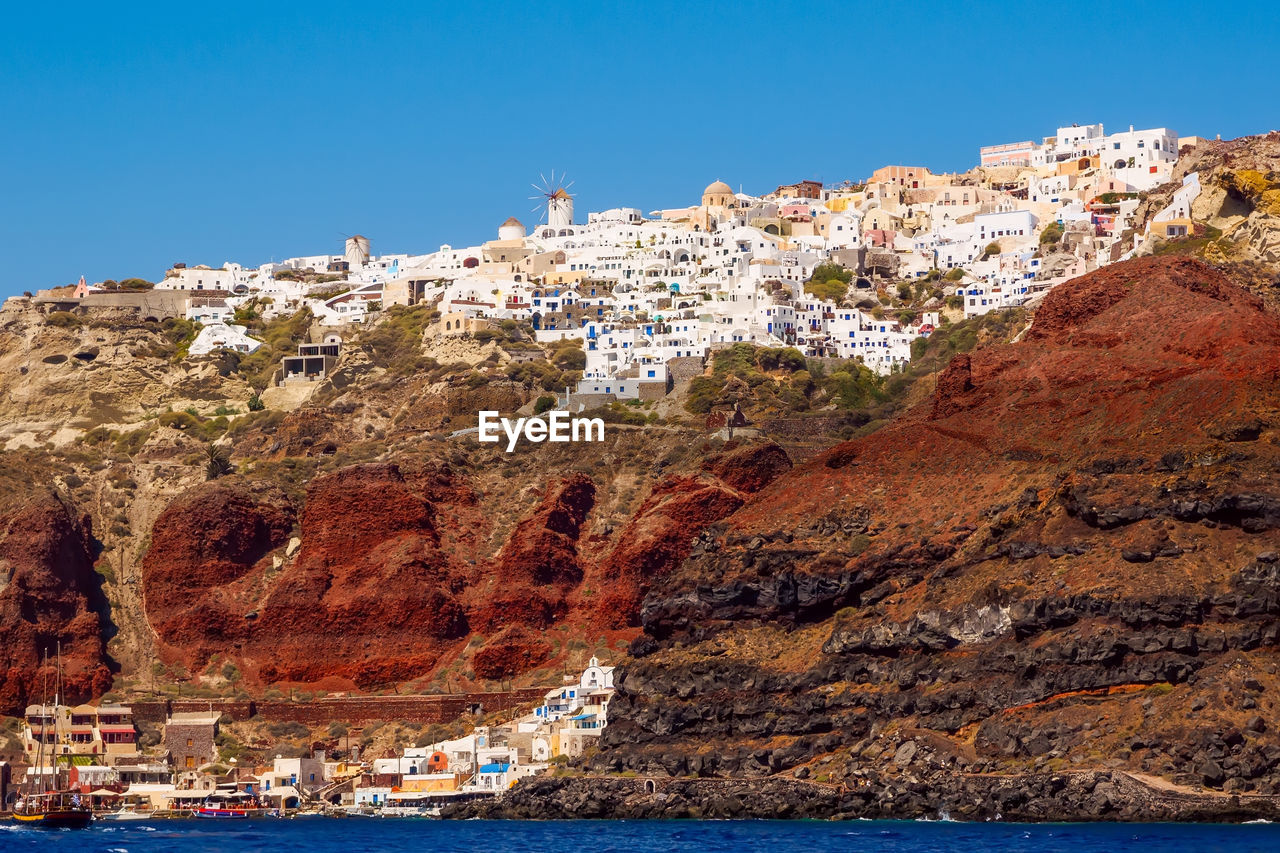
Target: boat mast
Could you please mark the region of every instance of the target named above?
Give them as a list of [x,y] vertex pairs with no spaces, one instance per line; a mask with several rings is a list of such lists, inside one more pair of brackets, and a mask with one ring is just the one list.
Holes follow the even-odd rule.
[[[44,774],[43,756],[46,733],[46,721],[48,716],[47,703],[47,647],[43,655],[41,671],[42,679],[42,699],[40,709],[40,730],[38,742],[36,762],[36,778],[43,780]],[[27,794],[36,794],[35,781],[31,780],[26,784]]]
[[[58,729],[58,719],[60,715],[61,705],[62,676],[60,650],[60,638],[56,643],[56,669],[54,713],[55,717],[54,726],[56,738]],[[56,747],[53,758],[54,780],[55,790],[61,790],[60,773],[58,766],[58,757]]]

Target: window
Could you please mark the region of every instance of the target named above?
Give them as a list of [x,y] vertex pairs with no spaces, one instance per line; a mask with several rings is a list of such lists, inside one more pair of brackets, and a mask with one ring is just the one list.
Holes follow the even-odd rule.
[[186,744],[189,747],[193,746],[193,738],[188,738]]

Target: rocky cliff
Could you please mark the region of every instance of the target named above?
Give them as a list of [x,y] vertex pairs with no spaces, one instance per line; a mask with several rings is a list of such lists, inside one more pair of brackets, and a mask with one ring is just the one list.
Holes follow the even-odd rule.
[[645,635],[636,641],[594,768],[676,776],[799,777],[849,785],[888,766],[896,772],[1017,773],[1112,768],[1236,792],[1280,792],[1280,739],[1272,724],[1280,697],[1275,657],[1280,636],[1280,498],[1274,474],[1280,459],[1280,318],[1209,266],[1189,259],[1147,259],[1111,266],[1052,290],[1023,340],[956,358],[938,380],[934,396],[877,434],[835,447],[771,483],[697,538],[688,559],[652,587],[641,608]]
[[[177,680],[208,691],[260,693],[271,688],[446,690],[515,679],[542,684],[593,652],[630,653],[600,749],[583,766],[594,772],[780,783],[801,813],[849,812],[851,800],[905,803],[903,815],[958,805],[927,793],[951,789],[1013,814],[1065,815],[1087,800],[1131,817],[1166,814],[1124,792],[1148,776],[1245,797],[1280,791],[1280,741],[1274,730],[1280,621],[1280,495],[1274,486],[1280,421],[1280,319],[1257,298],[1202,261],[1165,255],[1114,265],[1053,290],[1016,343],[994,343],[959,355],[909,396],[917,404],[868,436],[819,449],[778,432],[727,443],[701,424],[610,425],[603,444],[525,446],[510,454],[452,432],[480,405],[507,410],[532,403],[530,379],[419,365],[401,375],[353,346],[331,380],[295,410],[230,411],[243,382],[212,363],[171,372],[162,333],[142,323],[123,385],[97,382],[99,359],[45,360],[107,331],[90,324],[50,331],[19,317],[3,330],[29,364],[80,372],[56,385],[86,418],[69,441],[19,374],[2,378],[21,404],[13,411],[0,508],[0,621],[6,637],[0,704],[12,713],[35,695],[40,650],[62,643],[71,696],[152,688]],[[741,790],[679,789],[691,809],[720,814]],[[997,780],[1016,776],[1040,793],[1020,806]],[[617,813],[679,813],[631,799],[622,784]],[[570,815],[580,799],[571,784],[556,799]],[[148,403],[129,407],[143,382]]]
[[[56,671],[52,661],[61,654],[64,697],[72,701],[84,701],[105,691],[113,679],[105,661],[105,637],[109,630],[100,578],[93,570],[93,537],[87,519],[76,518],[46,482],[5,471],[0,501],[0,637],[0,708],[19,711],[28,704],[53,699]],[[51,665],[45,670],[38,663],[47,654]]]
[[[660,481],[626,525],[610,526],[615,506],[598,500],[597,480],[607,487],[613,476],[564,471],[568,464],[583,465],[566,451],[544,480],[544,465],[531,466],[518,498],[487,483],[505,481],[499,458],[459,459],[452,465],[402,454],[397,461],[339,465],[311,477],[303,492],[290,494],[262,472],[227,477],[192,488],[170,503],[156,519],[141,567],[145,617],[156,633],[159,659],[177,671],[217,676],[223,666],[229,679],[260,688],[277,682],[367,688],[435,678],[463,655],[474,679],[508,679],[550,663],[571,637],[634,636],[640,590],[687,554],[690,537],[742,504],[744,494],[766,483],[790,462],[778,446],[761,444],[713,456],[710,472]],[[622,435],[613,452],[646,448],[642,434]]]

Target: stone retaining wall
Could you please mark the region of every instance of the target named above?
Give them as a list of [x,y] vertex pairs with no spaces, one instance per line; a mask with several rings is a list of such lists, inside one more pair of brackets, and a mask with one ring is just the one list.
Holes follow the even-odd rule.
[[335,720],[353,724],[360,724],[378,720],[393,720],[420,724],[446,722],[468,713],[489,713],[535,703],[543,697],[547,688],[525,688],[519,690],[500,692],[399,696],[326,697],[304,701],[276,700],[194,700],[182,699],[129,702],[137,722],[163,723],[169,714],[176,712],[218,711],[235,722],[253,719],[268,722],[295,722],[307,725],[321,725]]

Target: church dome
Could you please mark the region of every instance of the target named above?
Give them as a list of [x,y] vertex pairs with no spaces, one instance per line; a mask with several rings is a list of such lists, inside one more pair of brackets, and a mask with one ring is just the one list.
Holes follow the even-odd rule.
[[498,229],[499,240],[516,240],[523,239],[527,234],[526,228],[519,220],[514,217],[509,217]]
[[732,188],[727,184],[722,181],[718,180],[708,186],[704,191],[704,195],[721,194],[733,194]]

